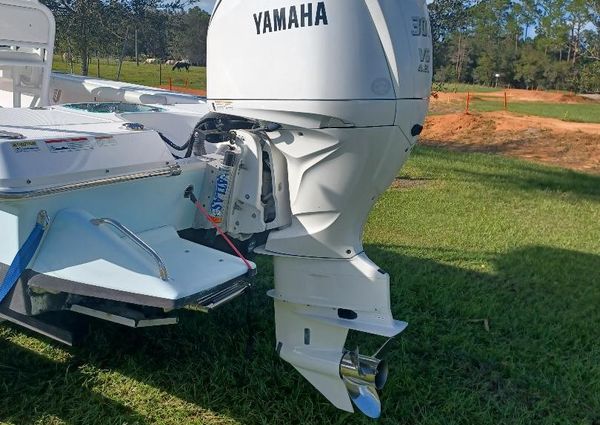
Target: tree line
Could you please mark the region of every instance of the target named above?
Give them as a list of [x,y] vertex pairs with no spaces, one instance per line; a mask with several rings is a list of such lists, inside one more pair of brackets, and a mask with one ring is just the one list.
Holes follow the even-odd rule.
[[129,59],[147,58],[187,60],[195,65],[206,66],[206,37],[210,15],[199,7],[192,7],[177,0],[170,2],[163,0],[40,0],[53,11],[57,24],[56,51],[80,63],[83,75],[88,75],[91,57]]
[[[434,0],[429,5],[434,48],[434,81],[438,83],[453,82],[508,86],[531,89],[557,89],[600,93],[600,0]],[[82,74],[87,75],[90,57],[133,57],[138,56],[162,59],[187,59],[194,64],[203,66],[206,62],[206,36],[210,15],[199,8],[181,2],[187,0],[41,0],[54,12],[57,22],[57,51],[67,53],[82,63]]]
[[507,86],[530,89],[556,89],[583,92],[600,92],[600,0],[435,0],[429,5],[434,43],[434,81],[439,83],[454,82]]

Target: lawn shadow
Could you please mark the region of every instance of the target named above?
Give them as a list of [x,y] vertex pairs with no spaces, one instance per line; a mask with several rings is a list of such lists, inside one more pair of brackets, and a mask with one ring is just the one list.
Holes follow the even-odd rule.
[[[404,255],[412,248],[369,244],[365,250],[375,262],[388,269],[392,278],[392,304],[395,317],[409,322],[409,327],[399,339],[388,358],[396,376],[385,391],[385,418],[406,418],[406,423],[445,423],[450,413],[455,423],[594,423],[600,419],[600,368],[596,359],[600,349],[597,326],[600,319],[600,256],[546,246],[524,246],[504,254],[481,253],[482,262],[490,261],[495,269],[491,274],[456,267],[436,261]],[[432,254],[423,257],[460,258],[460,252],[440,252],[432,248]],[[451,410],[458,405],[462,406],[461,411]]]
[[[417,157],[436,160],[427,171],[427,175],[445,175],[444,179],[448,181],[472,182],[479,183],[483,182],[487,185],[491,185],[504,189],[518,189],[524,191],[537,191],[569,193],[583,199],[600,201],[600,175],[588,174],[551,166],[537,164],[523,160],[508,159],[488,154],[478,153],[470,153],[469,155],[444,148],[421,147],[417,152]],[[499,171],[499,163],[510,161],[510,166],[506,166],[506,172]],[[478,157],[479,162],[474,164],[473,155]]]
[[90,377],[84,370],[79,368],[78,359],[65,363],[57,362],[24,347],[4,341],[0,341],[0,421],[7,421],[12,424],[29,425],[35,423],[47,423],[57,418],[70,425],[90,423],[144,425],[148,423],[144,417],[125,405],[112,400],[87,388]]
[[[419,258],[407,254],[411,248],[381,245],[367,245],[367,254],[391,275],[392,308],[397,319],[409,321],[409,329],[398,338],[386,356],[391,365],[391,377],[382,396],[384,411],[380,424],[449,422],[476,423],[537,423],[541,421],[568,422],[597,420],[600,406],[594,395],[600,392],[600,373],[594,354],[600,352],[596,325],[600,320],[600,283],[592,271],[600,269],[600,256],[540,246],[523,247],[503,255],[482,255],[496,266],[495,273],[483,273],[437,262],[434,253]],[[19,381],[1,374],[0,388],[34,403],[42,392],[46,395],[36,403],[38,412],[57,415],[68,423],[171,423],[144,416],[95,393],[75,391],[72,382],[85,382],[83,371],[89,364],[96,370],[111,370],[165,393],[165,402],[174,397],[222,420],[208,423],[279,424],[319,424],[323,423],[372,424],[368,419],[336,410],[275,353],[272,301],[263,294],[272,285],[269,259],[257,259],[266,276],[258,282],[256,295],[237,301],[210,315],[184,310],[178,327],[137,331],[113,325],[94,323],[94,331],[81,347],[67,350],[73,357],[64,364],[51,364],[32,353],[4,345],[0,349],[9,355],[9,365],[21,375]],[[95,420],[73,408],[73,403],[88,403],[102,414]],[[378,340],[362,335],[355,337],[366,354],[378,344]],[[6,414],[11,417],[11,404],[5,401]],[[483,318],[489,322],[489,331],[482,325]],[[571,394],[578,394],[578,403],[573,403]],[[144,403],[142,395],[137,394],[137,403]],[[46,390],[42,382],[54,382]]]

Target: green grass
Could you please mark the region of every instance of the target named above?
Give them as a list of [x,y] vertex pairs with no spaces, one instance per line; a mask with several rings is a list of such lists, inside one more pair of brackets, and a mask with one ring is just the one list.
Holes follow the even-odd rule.
[[[135,62],[129,61],[124,61],[121,72],[121,81],[155,87],[159,86],[160,78],[159,65],[141,63],[138,67]],[[170,76],[174,86],[185,87],[187,78],[190,88],[206,90],[206,67],[191,67],[189,72],[183,71],[172,71],[172,66],[162,65],[162,85],[168,85]],[[101,59],[99,77],[104,79],[115,80],[117,74],[118,64],[116,60]],[[64,62],[59,56],[55,56],[53,64],[54,71],[70,73],[70,68],[69,64]],[[89,68],[89,77],[98,77],[98,71],[97,62],[95,58]],[[81,64],[74,64],[74,73],[80,75],[81,71]]]
[[[529,101],[515,102],[509,101],[508,111],[519,114],[553,118],[571,122],[590,123],[600,123],[600,103],[572,103],[574,104],[560,103],[537,102]],[[470,110],[477,112],[492,112],[504,110],[503,100],[498,100],[481,95],[483,96],[472,96],[470,103]],[[466,98],[465,94],[465,99],[461,101],[443,102],[433,103],[429,114],[436,115],[441,115],[465,111]]]
[[[559,119],[565,121],[595,123],[600,123],[600,103],[579,103],[575,104],[557,103],[531,102],[509,102],[508,111],[526,115],[532,115]],[[476,99],[472,102],[472,109],[478,112],[487,112],[503,110],[503,101]]]
[[[411,324],[392,346],[387,356],[391,364],[391,376],[382,398],[384,411],[380,424],[598,424],[600,414],[600,177],[488,155],[457,153],[419,147],[400,176],[418,181],[412,189],[389,189],[377,203],[366,228],[365,249],[372,259],[391,274],[392,307],[396,317]],[[185,310],[177,327],[134,331],[114,325],[92,323],[94,333],[77,348],[67,348],[7,325],[0,325],[0,422],[18,424],[373,424],[367,419],[335,410],[274,352],[273,304],[264,292],[272,286],[270,260],[258,258],[261,272],[256,293],[208,315]],[[367,354],[381,341],[370,336],[351,336]],[[249,336],[255,335],[254,350],[248,350]],[[480,320],[488,319],[489,333]]]
[[[461,83],[443,83],[443,92],[454,92],[459,93],[463,92],[480,93],[487,93],[492,92],[503,91],[505,88],[501,86],[497,87],[486,86],[484,85]],[[566,94],[571,92],[564,90],[546,90],[546,92],[558,93],[562,93]],[[434,88],[437,87],[438,83],[434,83]]]
[[[500,88],[485,86],[472,84],[456,83],[444,83],[442,87],[443,87],[443,92],[454,92],[458,93],[465,92],[479,93],[494,92],[502,90],[502,88]],[[436,88],[436,84],[434,82],[434,89]]]

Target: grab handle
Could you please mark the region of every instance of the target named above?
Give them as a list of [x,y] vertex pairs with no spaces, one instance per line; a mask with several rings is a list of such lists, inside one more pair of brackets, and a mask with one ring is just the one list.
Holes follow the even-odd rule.
[[116,220],[108,218],[97,218],[90,220],[93,225],[99,226],[103,224],[109,225],[118,230],[123,234],[130,239],[143,250],[151,256],[157,264],[158,266],[160,278],[164,281],[168,281],[169,279],[168,272],[164,262],[155,250],[138,237],[137,235]]

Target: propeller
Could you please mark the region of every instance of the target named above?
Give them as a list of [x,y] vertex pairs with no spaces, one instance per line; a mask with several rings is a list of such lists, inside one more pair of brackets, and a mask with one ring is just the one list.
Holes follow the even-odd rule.
[[381,411],[381,404],[377,390],[382,390],[388,378],[388,369],[387,362],[373,357],[360,355],[358,346],[355,351],[346,351],[340,363],[340,374],[352,401],[359,410],[367,416],[374,419],[379,418]]

